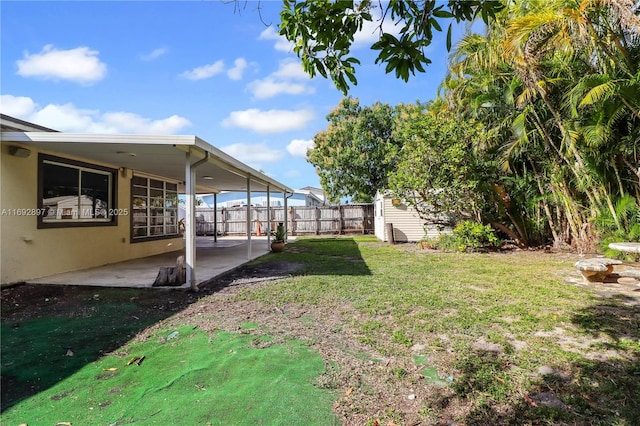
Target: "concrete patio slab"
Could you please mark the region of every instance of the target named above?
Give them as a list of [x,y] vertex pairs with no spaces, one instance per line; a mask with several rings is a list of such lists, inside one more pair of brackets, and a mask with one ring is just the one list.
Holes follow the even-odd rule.
[[[27,281],[28,284],[76,285],[87,286],[134,288],[151,288],[161,266],[174,266],[177,258],[184,251],[176,251],[168,253],[80,270],[63,273]],[[198,287],[202,286],[216,277],[240,266],[269,252],[266,237],[252,237],[251,244],[251,259],[248,258],[248,243],[246,237],[221,237],[215,242],[213,237],[197,237],[196,244],[196,279]],[[153,288],[189,289],[188,285]]]

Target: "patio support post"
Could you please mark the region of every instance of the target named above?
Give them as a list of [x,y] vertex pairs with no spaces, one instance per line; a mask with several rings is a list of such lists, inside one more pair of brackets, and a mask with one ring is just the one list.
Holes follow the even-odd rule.
[[186,151],[185,174],[185,192],[186,200],[185,211],[185,252],[186,282],[192,290],[196,290],[195,265],[195,250],[196,248],[195,237],[195,170],[191,164],[191,156],[190,151]]
[[213,193],[214,207],[214,242],[217,242],[217,235],[218,231],[217,224],[218,211],[217,204],[217,193]]
[[209,151],[205,152],[204,158],[199,160],[192,164],[191,161],[191,152],[187,150],[185,158],[185,192],[186,198],[185,231],[186,237],[185,246],[185,262],[186,282],[192,291],[197,291],[196,270],[196,235],[195,212],[195,194],[196,168],[202,164],[207,162],[209,158]]
[[270,191],[270,185],[267,185],[267,225],[266,229],[267,235],[267,250],[271,249],[270,248],[271,238],[271,223],[272,219],[271,212]]
[[252,217],[251,210],[252,212],[251,205],[251,184],[250,175],[248,175],[246,180],[247,194],[247,212],[246,216],[247,242],[247,259],[251,260],[252,253],[251,246],[251,223]]
[[284,217],[285,237],[285,242],[287,241],[288,237],[289,230],[288,229],[288,201],[287,194],[286,190],[283,189],[284,207]]

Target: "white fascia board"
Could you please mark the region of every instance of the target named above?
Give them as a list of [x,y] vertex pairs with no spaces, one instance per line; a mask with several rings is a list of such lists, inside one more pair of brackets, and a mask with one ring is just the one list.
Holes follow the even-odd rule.
[[157,145],[177,145],[196,146],[196,137],[187,135],[134,135],[112,134],[92,134],[41,132],[3,132],[1,135],[1,141],[21,142],[61,143],[95,143]]

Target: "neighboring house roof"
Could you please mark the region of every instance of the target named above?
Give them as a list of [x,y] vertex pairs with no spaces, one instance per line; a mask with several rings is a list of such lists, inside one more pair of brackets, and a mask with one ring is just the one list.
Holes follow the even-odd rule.
[[298,189],[297,192],[302,192],[306,194],[310,194],[315,197],[318,201],[322,203],[326,203],[328,199],[328,198],[325,192],[320,188],[313,187],[309,186]]
[[[216,193],[224,190],[247,191],[247,178],[249,178],[252,191],[266,191],[267,187],[277,190],[292,192],[291,188],[241,162],[196,136],[190,135],[133,135],[111,134],[81,134],[44,131],[40,126],[32,125],[41,129],[37,131],[2,132],[0,139],[3,143],[13,142],[27,148],[31,147],[55,153],[83,158],[93,162],[115,165],[124,173],[127,169],[174,180],[181,183],[185,181],[187,162],[186,153],[190,153],[190,164],[203,160],[196,170],[196,193]],[[10,117],[6,125],[21,121]],[[3,130],[7,116],[3,116]]]
[[[225,204],[237,204],[239,205],[246,204],[246,195],[244,192],[228,191],[223,191],[218,193],[216,201],[218,205]],[[324,200],[314,193],[308,190],[300,189],[296,189],[286,195],[288,199],[310,200],[322,204],[326,202]],[[262,192],[254,192],[251,197],[251,202],[261,202],[266,201],[266,193]],[[278,201],[283,199],[283,192],[272,192],[270,196],[272,201]],[[212,194],[200,194],[206,204],[213,204]]]

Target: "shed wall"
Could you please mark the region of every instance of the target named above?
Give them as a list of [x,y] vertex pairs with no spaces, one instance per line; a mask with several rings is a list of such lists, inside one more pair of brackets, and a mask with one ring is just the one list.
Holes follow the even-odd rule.
[[432,224],[419,217],[415,209],[407,204],[401,199],[395,206],[393,200],[390,196],[382,195],[380,192],[376,195],[375,202],[376,209],[375,214],[375,234],[377,238],[383,241],[389,241],[389,237],[387,234],[387,224],[393,224],[394,238],[396,242],[412,242],[419,241],[426,238],[436,238],[443,234],[451,233],[452,229],[449,227],[444,227]]

